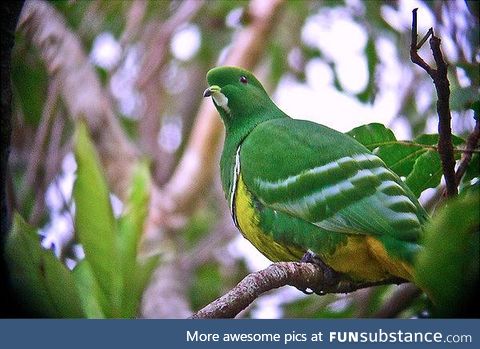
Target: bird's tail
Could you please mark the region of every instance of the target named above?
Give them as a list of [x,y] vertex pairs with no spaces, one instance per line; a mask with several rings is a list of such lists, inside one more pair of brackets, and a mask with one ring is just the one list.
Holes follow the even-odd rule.
[[406,261],[394,258],[388,254],[383,245],[380,241],[370,236],[367,240],[368,245],[371,251],[372,251],[376,258],[388,272],[392,275],[406,280],[413,283],[423,291],[432,302],[434,304],[436,304],[431,292],[427,289],[418,284],[415,279],[415,271],[414,266]]

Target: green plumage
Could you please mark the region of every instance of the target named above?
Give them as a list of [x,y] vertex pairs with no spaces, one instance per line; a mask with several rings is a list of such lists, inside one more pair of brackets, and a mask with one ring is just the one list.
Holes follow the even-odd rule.
[[244,235],[262,252],[272,260],[295,259],[304,252],[311,250],[336,270],[349,274],[354,278],[371,281],[396,276],[411,280],[411,265],[419,247],[418,243],[427,214],[405,184],[380,159],[351,137],[316,123],[292,119],[280,110],[270,99],[260,83],[250,72],[234,67],[220,67],[211,70],[207,76],[210,88],[205,91],[205,96],[211,96],[225,124],[226,136],[221,161],[222,184],[235,222]]

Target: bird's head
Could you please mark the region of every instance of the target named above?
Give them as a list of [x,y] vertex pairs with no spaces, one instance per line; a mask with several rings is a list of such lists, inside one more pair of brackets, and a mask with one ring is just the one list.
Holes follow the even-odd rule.
[[233,124],[244,124],[249,119],[262,117],[268,109],[274,105],[263,87],[253,74],[246,70],[236,67],[223,66],[211,69],[207,74],[207,79],[209,86],[204,93],[204,97],[212,97],[214,104],[221,116],[227,128]]

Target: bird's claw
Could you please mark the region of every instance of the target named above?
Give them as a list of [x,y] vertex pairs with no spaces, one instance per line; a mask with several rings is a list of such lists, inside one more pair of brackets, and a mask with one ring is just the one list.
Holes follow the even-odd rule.
[[316,254],[309,250],[303,256],[300,262],[305,263],[309,263],[314,264],[321,268],[324,276],[324,284],[322,285],[322,289],[319,290],[310,288],[310,291],[306,291],[309,289],[300,289],[303,293],[307,294],[311,294],[315,293],[319,295],[323,295],[327,294],[329,289],[335,289],[340,282],[343,278],[341,273],[339,273],[330,267]]

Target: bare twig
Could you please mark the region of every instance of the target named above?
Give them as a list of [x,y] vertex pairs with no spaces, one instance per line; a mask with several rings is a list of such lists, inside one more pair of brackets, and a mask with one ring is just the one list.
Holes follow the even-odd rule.
[[248,275],[239,284],[226,294],[211,303],[191,316],[191,318],[197,319],[204,318],[233,318],[263,293],[270,290],[287,285],[293,286],[303,290],[309,289],[319,294],[336,293],[348,293],[359,289],[383,284],[400,283],[404,281],[398,279],[387,280],[377,283],[356,283],[346,279],[342,279],[339,281],[332,282],[320,267],[314,264],[297,262],[279,262],[271,265],[265,269]]
[[467,139],[466,146],[467,151],[463,153],[462,159],[457,169],[455,176],[456,182],[458,186],[461,180],[467,169],[469,163],[472,157],[473,153],[479,142],[480,136],[480,122],[477,118],[474,129]]
[[[438,98],[437,103],[437,111],[439,118],[438,130],[439,136],[438,147],[442,165],[446,186],[446,192],[448,197],[457,195],[457,187],[455,177],[455,161],[453,153],[453,147],[451,139],[451,116],[449,102],[450,91],[447,73],[447,64],[444,59],[440,48],[441,40],[436,35],[431,27],[426,36],[417,44],[417,8],[412,11],[412,33],[410,55],[412,62],[423,68],[430,76],[433,80],[436,90]],[[431,67],[418,55],[418,51],[423,43],[430,37],[429,42],[437,68],[435,69]]]

